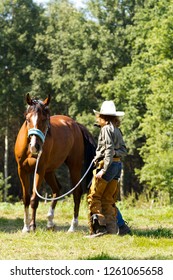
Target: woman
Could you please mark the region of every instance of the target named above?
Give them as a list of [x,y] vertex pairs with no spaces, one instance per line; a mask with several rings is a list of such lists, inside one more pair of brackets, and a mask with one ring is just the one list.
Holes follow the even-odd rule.
[[116,109],[113,101],[104,101],[101,107],[100,112],[94,110],[97,119],[97,123],[101,128],[98,140],[98,143],[94,160],[96,167],[93,172],[94,176],[93,178],[91,187],[87,198],[89,206],[89,218],[90,234],[94,236],[98,236],[107,233],[116,234],[118,233],[117,218],[117,209],[115,205],[119,191],[118,180],[121,174],[122,164],[121,160],[127,153],[126,147],[123,139],[122,134],[119,128],[120,122],[119,117],[124,116],[124,112],[116,111]]

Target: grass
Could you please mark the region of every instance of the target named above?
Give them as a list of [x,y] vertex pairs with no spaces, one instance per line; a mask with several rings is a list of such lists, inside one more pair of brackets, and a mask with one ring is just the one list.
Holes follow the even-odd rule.
[[46,216],[50,204],[40,203],[37,213],[37,229],[35,233],[24,234],[21,232],[23,225],[23,204],[19,202],[14,204],[6,203],[0,203],[0,211],[1,215],[0,222],[0,238],[1,242],[0,251],[0,259],[3,260],[92,260],[135,260],[141,259],[147,260],[173,260],[173,207],[169,206],[151,205],[147,203],[138,202],[132,206],[127,201],[117,203],[124,217],[128,222],[132,230],[133,234],[124,236],[106,235],[99,238],[91,239],[84,238],[88,234],[87,217],[87,206],[85,196],[82,201],[80,210],[79,223],[79,228],[77,232],[71,234],[67,232],[72,218],[73,208],[73,202],[71,196],[63,200],[58,202],[55,212],[56,231],[46,231],[46,225],[47,221]]

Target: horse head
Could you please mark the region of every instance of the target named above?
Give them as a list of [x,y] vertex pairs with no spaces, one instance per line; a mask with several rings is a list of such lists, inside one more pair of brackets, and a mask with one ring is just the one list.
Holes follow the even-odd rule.
[[50,112],[48,106],[50,102],[50,95],[43,101],[35,99],[32,99],[29,94],[27,94],[26,99],[28,106],[25,116],[26,116],[26,124],[28,131],[29,145],[30,151],[32,155],[38,155],[38,154],[42,149],[43,144],[45,140],[49,128],[50,122]]

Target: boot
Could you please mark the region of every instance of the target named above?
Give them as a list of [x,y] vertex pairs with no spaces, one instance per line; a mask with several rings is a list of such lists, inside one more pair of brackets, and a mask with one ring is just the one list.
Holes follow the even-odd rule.
[[105,217],[101,214],[93,214],[92,216],[92,213],[89,213],[88,217],[88,221],[89,229],[90,234],[96,233],[97,230],[96,226],[98,223],[101,228],[104,227],[102,228],[106,227]]
[[119,227],[119,233],[118,234],[122,236],[127,235],[127,234],[132,235],[131,230],[127,224],[126,221],[124,224]]
[[117,197],[119,192],[118,187],[118,182],[117,180],[113,180],[108,183],[106,188],[103,194],[102,201],[101,199],[102,207],[102,212],[105,217],[107,230],[109,234],[118,234],[119,228],[118,228],[116,216],[117,216],[117,210],[115,206],[115,201]]
[[103,215],[97,214],[92,214],[94,215],[90,216],[89,224],[90,228],[90,235],[84,236],[87,238],[93,238],[101,236],[107,233],[106,225],[104,221],[105,220]]
[[104,221],[105,219],[98,214],[99,215],[95,214],[93,215],[92,216],[92,225],[94,233],[95,234],[99,235],[98,234],[102,235],[106,233],[107,233],[106,226],[105,222]]
[[118,228],[116,217],[114,216],[107,215],[106,217],[105,215],[106,221],[106,228],[108,233],[111,234],[117,234],[115,235],[119,234],[119,226]]

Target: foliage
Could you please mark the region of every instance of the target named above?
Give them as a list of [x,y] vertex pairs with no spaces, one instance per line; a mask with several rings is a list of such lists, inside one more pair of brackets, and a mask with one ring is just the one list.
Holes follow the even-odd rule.
[[[4,201],[4,190],[5,180],[3,175],[4,174],[0,172],[0,202]],[[8,183],[8,181],[10,178],[10,177],[6,179],[7,181],[7,182],[6,186],[7,190],[11,187],[11,184]],[[6,200],[9,201],[9,198]]]
[[[10,117],[16,116],[21,110],[24,106],[24,96],[27,92],[31,85],[31,80],[30,82],[28,67],[34,63],[35,58],[35,54],[33,50],[33,47],[35,43],[35,36],[40,30],[40,18],[41,8],[34,4],[32,0],[17,0],[9,1],[11,0],[6,0],[1,3],[0,10],[0,26],[1,34],[0,39],[1,67],[0,76],[1,84],[0,82],[1,95],[0,93],[1,114],[7,111],[3,109],[8,106],[10,113]],[[0,116],[4,119],[4,114]]]
[[[9,173],[13,179],[13,185],[17,185],[17,179],[15,178],[15,162],[13,152],[14,143],[17,132],[23,120],[23,114],[25,110],[25,106],[24,97],[31,88],[30,67],[37,63],[37,58],[34,47],[36,41],[35,36],[43,29],[41,17],[42,18],[43,9],[39,7],[31,0],[5,0],[0,2],[0,83],[0,143],[3,143],[3,153],[4,151],[4,136],[7,126],[8,130],[9,153]],[[3,156],[0,162],[0,170],[4,170],[3,166],[4,162]],[[14,194],[17,188],[18,187],[13,186]]]
[[97,140],[98,130],[93,127],[94,121],[93,109],[98,109],[104,99],[111,99],[115,101],[117,109],[125,111],[125,116],[121,128],[128,148],[129,154],[124,163],[124,193],[134,192],[139,193],[147,189],[154,193],[160,190],[169,193],[171,203],[173,199],[172,158],[173,152],[172,148],[173,82],[173,65],[172,61],[173,45],[173,17],[172,13],[173,5],[172,0],[127,0],[87,0],[85,9],[78,9],[68,0],[51,0],[45,9],[31,0],[5,0],[0,2],[0,59],[1,63],[0,72],[0,150],[0,170],[3,170],[4,135],[7,127],[9,132],[9,148],[10,152],[9,169],[13,186],[12,194],[18,193],[18,183],[13,154],[13,148],[17,132],[23,120],[23,114],[25,107],[24,96],[29,91],[33,96],[44,98],[49,92],[52,96],[51,107],[51,114],[64,114],[69,115],[88,127]]
[[[37,49],[42,55],[47,49],[47,56],[50,61],[50,69],[47,69],[47,80],[52,86],[54,93],[54,98],[58,101],[58,106],[64,114],[68,114],[74,118],[78,114],[91,112],[91,107],[97,107],[98,101],[102,98],[97,87],[100,83],[105,83],[113,77],[118,68],[125,64],[129,60],[128,52],[123,52],[124,46],[123,32],[125,23],[116,26],[112,29],[112,22],[108,23],[104,16],[103,20],[99,19],[99,23],[94,12],[96,8],[90,3],[92,7],[90,17],[86,14],[78,11],[66,0],[59,0],[53,2],[48,11],[49,16],[49,20],[47,29],[43,35],[37,36]],[[105,1],[108,12],[107,18],[115,17],[121,5],[118,6],[117,1],[112,1],[111,5]],[[33,74],[33,78],[37,80],[37,75]],[[108,14],[112,12],[112,17]],[[40,85],[42,80],[40,76]]]
[[0,173],[0,200],[2,203],[3,199],[3,188],[4,184],[3,175],[4,174]]
[[127,145],[130,151],[134,153],[138,151],[144,163],[142,169],[140,165],[135,167],[140,178],[140,182],[149,187],[152,191],[160,189],[170,192],[170,201],[172,201],[172,142],[171,138],[172,132],[172,54],[172,1],[145,1],[143,7],[138,7],[133,19],[135,23],[127,28],[129,35],[127,37],[131,46],[131,64],[119,70],[119,74],[111,81],[108,84],[101,87],[105,97],[114,99],[117,104],[121,104],[126,114],[123,124],[123,128]]
[[[64,114],[74,117],[78,112],[80,113],[88,109],[86,108],[97,101],[93,94],[93,81],[95,81],[94,77],[92,77],[93,73],[95,56],[90,45],[94,44],[95,36],[92,32],[91,28],[84,18],[83,15],[73,8],[69,1],[55,1],[49,8],[48,12],[49,16],[48,21],[48,27],[44,34],[37,37],[37,44],[36,48],[40,53],[40,55],[44,53],[43,45],[47,51],[46,55],[50,61],[50,68],[46,70],[47,80],[51,85],[54,93],[54,97],[57,102],[56,110]],[[90,93],[92,86],[92,96]],[[40,78],[40,84],[42,81]]]
[[141,125],[142,133],[147,137],[146,144],[141,149],[141,154],[143,157],[145,164],[140,174],[141,181],[145,181],[150,185],[152,189],[162,189],[167,190],[170,195],[170,203],[173,199],[172,158],[173,153],[172,146],[172,134],[173,98],[172,94],[173,88],[173,81],[172,74],[173,70],[172,55],[173,44],[171,39],[173,26],[172,22],[173,18],[171,10],[173,4],[160,0],[153,10],[152,17],[153,28],[150,30],[150,34],[146,42],[147,48],[147,55],[150,65],[146,70],[150,76],[150,88],[153,94],[147,96],[146,101],[147,110]]

